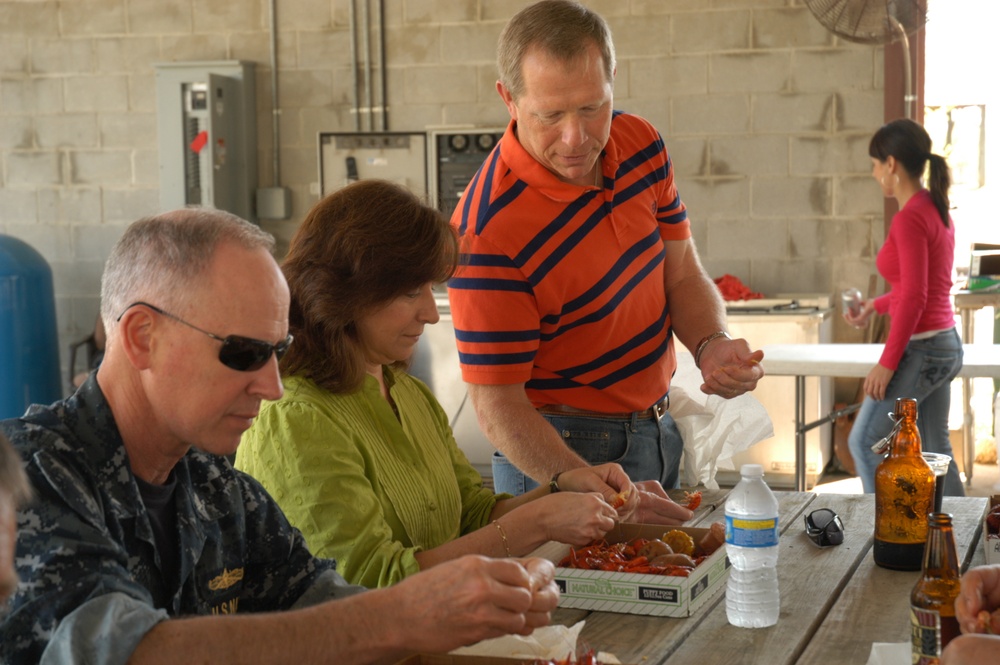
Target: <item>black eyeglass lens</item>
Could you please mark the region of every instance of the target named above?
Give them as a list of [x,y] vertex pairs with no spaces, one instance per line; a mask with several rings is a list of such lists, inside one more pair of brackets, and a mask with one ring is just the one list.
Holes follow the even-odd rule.
[[269,359],[274,347],[262,341],[235,336],[231,336],[226,338],[219,352],[219,360],[226,366],[239,371],[253,371],[263,366]]
[[833,521],[834,513],[826,508],[812,512],[810,516],[811,528],[816,531],[823,531]]
[[836,513],[828,509],[820,509],[809,514],[806,519],[806,528],[808,536],[819,546],[829,546],[841,544],[844,536],[842,523]]

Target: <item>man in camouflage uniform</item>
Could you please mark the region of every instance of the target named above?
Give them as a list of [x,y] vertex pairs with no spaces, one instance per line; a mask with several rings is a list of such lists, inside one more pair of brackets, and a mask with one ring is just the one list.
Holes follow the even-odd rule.
[[23,417],[0,422],[24,461],[37,499],[18,514],[17,566],[21,582],[0,628],[0,662],[11,663],[239,662],[347,663],[397,659],[410,650],[440,651],[509,632],[526,632],[546,622],[557,598],[549,562],[467,558],[421,573],[391,588],[368,592],[345,584],[330,560],[316,559],[261,486],[227,462],[264,400],[282,396],[277,360],[287,346],[288,287],[271,253],[274,239],[254,226],[224,212],[190,209],[141,220],[130,227],[112,251],[102,281],[102,318],[108,334],[105,360],[72,397],[47,407],[32,406]]
[[29,484],[22,469],[20,459],[5,437],[0,433],[0,615],[2,615],[4,602],[17,586],[17,575],[14,563],[14,551],[16,539],[16,522],[15,518],[17,507],[25,502],[30,496]]

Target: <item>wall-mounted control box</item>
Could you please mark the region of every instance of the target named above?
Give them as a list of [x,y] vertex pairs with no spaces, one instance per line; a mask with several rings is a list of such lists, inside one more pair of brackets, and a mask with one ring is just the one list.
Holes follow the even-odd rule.
[[254,64],[243,61],[155,63],[161,206],[163,211],[192,206],[206,206],[228,211],[256,223],[254,195],[257,178],[257,167]]

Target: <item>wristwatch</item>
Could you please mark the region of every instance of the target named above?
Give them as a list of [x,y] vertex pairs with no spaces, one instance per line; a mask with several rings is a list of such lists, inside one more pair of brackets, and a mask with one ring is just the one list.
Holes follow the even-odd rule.
[[562,472],[559,472],[553,475],[549,483],[549,487],[550,493],[556,493],[561,491],[558,483],[558,479]]

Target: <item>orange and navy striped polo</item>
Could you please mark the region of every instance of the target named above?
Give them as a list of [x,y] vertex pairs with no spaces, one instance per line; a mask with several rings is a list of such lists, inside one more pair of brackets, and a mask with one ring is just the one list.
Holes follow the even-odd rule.
[[664,396],[676,366],[670,315],[664,287],[664,241],[690,238],[689,220],[674,183],[672,166],[662,138],[651,124],[637,116],[615,111],[608,140],[601,157],[604,187],[582,186],[562,182],[526,152],[515,137],[513,121],[468,186],[451,219],[461,237],[462,265],[447,285],[463,377],[467,383],[492,385],[525,384],[526,394],[536,407],[555,404],[608,413],[644,410]]

